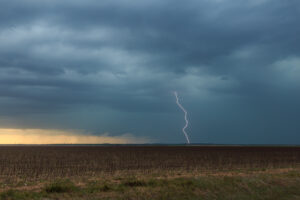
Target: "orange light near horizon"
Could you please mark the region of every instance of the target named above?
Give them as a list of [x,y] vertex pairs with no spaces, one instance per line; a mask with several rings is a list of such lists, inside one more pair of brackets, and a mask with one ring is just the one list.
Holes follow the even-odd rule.
[[140,143],[145,143],[149,141],[144,138],[138,138],[134,137],[129,134],[118,136],[110,136],[106,134],[98,136],[94,135],[90,135],[74,130],[64,131],[66,130],[60,130],[38,129],[0,129],[0,144],[100,144],[104,143],[117,144]]

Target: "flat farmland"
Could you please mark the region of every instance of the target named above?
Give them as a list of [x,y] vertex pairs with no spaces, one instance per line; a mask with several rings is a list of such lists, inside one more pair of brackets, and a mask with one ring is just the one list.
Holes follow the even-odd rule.
[[[217,199],[218,195],[225,195],[243,186],[242,195],[249,193],[249,199],[267,199],[268,195],[274,199],[274,191],[267,192],[262,194],[257,194],[256,188],[270,188],[274,185],[274,190],[289,194],[300,199],[300,170],[300,147],[265,146],[142,146],[85,146],[0,146],[0,183],[1,199],[40,199],[44,198],[65,199],[87,198],[92,199],[176,199],[184,196],[188,199]],[[216,193],[218,187],[226,189]],[[178,195],[172,196],[171,194],[177,191]],[[147,195],[140,195],[141,191]],[[232,195],[229,199],[236,199]],[[163,196],[167,193],[171,196]],[[226,190],[228,183],[230,187]],[[237,199],[242,197],[237,195]]]

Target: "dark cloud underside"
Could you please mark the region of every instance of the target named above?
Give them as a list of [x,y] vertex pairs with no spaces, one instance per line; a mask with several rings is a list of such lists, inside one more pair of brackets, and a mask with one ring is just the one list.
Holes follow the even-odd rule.
[[12,128],[82,129],[95,133],[109,132],[116,135],[129,132],[137,136],[146,136],[161,142],[183,142],[184,138],[180,131],[184,123],[182,114],[174,102],[172,91],[178,90],[183,105],[187,108],[191,122],[189,130],[193,142],[244,143],[300,143],[300,126],[298,122],[300,118],[300,45],[300,2],[296,0],[285,1],[273,0],[254,0],[245,2],[232,0],[150,1],[121,0],[117,1],[101,1],[91,0],[85,1],[69,0],[63,1],[53,0],[43,1],[31,0],[23,2],[12,0],[0,3],[0,127]]

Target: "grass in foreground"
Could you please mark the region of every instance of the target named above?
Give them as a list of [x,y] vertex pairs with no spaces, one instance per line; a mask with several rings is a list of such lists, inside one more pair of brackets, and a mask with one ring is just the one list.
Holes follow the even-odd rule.
[[16,199],[20,200],[25,199],[113,199],[122,199],[126,200],[135,199],[157,199],[180,200],[185,199],[190,200],[197,199],[212,200],[210,199],[231,200],[277,200],[300,199],[300,170],[290,170],[292,171],[277,173],[270,173],[266,171],[262,173],[234,173],[205,175],[190,177],[192,176],[174,177],[112,177],[109,179],[97,179],[78,182],[65,179],[43,184],[39,188],[29,189],[9,189],[1,192],[0,199]]

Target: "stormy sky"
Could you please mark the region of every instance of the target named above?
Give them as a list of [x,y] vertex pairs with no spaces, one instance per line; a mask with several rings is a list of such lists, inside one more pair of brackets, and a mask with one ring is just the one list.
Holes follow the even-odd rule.
[[257,144],[300,144],[300,2],[296,0],[253,0],[249,1],[227,0],[153,0],[149,1],[133,0],[63,0],[32,0],[22,1],[0,1],[0,131],[6,130],[48,130],[48,135],[55,134],[55,130],[63,131],[72,130],[84,136],[119,137],[143,138],[149,142],[174,143],[184,143],[185,139],[181,131],[184,124],[183,112],[176,105],[173,91],[177,91],[181,102],[188,112],[190,125],[187,130],[193,143]]

